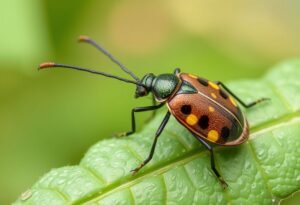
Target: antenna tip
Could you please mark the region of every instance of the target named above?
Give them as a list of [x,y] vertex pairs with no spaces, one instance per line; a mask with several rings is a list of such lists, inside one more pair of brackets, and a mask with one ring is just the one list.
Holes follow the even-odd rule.
[[46,68],[55,67],[55,63],[53,62],[43,62],[45,63],[41,63],[38,67],[38,70]]
[[90,40],[90,37],[84,35],[80,35],[82,36],[79,36],[78,41],[81,42],[85,42]]

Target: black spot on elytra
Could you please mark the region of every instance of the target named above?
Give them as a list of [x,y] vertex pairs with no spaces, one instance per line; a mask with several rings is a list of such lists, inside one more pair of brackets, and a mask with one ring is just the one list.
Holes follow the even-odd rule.
[[201,116],[198,122],[198,125],[203,129],[207,129],[209,125],[209,117],[206,115],[202,115],[204,116]]
[[229,98],[228,97],[228,94],[222,89],[219,90],[221,96],[225,99]]
[[221,130],[221,137],[226,139],[227,138],[228,138],[230,133],[230,129],[227,127],[223,127]]
[[192,105],[183,105],[181,108],[181,112],[186,115],[189,115],[190,114],[192,109],[191,106]]
[[199,83],[205,86],[208,86],[208,80],[201,78],[199,78],[197,79]]

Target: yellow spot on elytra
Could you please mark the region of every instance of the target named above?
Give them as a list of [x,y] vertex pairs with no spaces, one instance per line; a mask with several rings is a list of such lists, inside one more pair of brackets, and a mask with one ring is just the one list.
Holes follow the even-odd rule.
[[189,114],[191,115],[188,115],[186,119],[186,123],[192,126],[194,125],[198,122],[198,118],[193,114]]
[[213,142],[215,142],[219,139],[219,135],[217,131],[215,130],[210,130],[208,133],[208,137],[207,135],[208,139],[209,140]]
[[229,99],[232,104],[236,107],[237,107],[237,103],[236,102],[231,95],[230,97],[229,95]]
[[209,110],[210,112],[214,112],[216,110],[211,106],[209,106]]
[[217,97],[215,93],[211,93],[211,95],[215,100]]
[[195,79],[199,78],[198,77],[192,74],[189,74],[189,76]]
[[213,88],[217,90],[219,90],[220,89],[218,85],[210,81],[207,83]]

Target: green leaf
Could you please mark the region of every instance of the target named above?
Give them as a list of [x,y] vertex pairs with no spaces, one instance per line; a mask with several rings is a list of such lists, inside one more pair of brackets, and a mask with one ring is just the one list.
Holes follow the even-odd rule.
[[23,193],[15,204],[24,204],[28,205],[39,204],[97,204],[106,205],[117,204],[121,205],[134,204],[273,204],[295,192],[300,189],[300,94],[300,60],[295,60],[278,65],[263,78],[256,80],[243,80],[229,84],[230,88],[239,96],[247,102],[262,97],[270,97],[272,100],[245,111],[251,126],[251,132],[250,139],[241,146],[229,148],[219,146],[215,147],[217,167],[229,185],[224,191],[210,169],[209,153],[190,135],[188,131],[172,117],[159,140],[156,152],[152,161],[136,175],[132,176],[130,170],[138,165],[148,155],[154,134],[163,117],[163,113],[158,116],[140,132],[127,138],[118,139],[114,138],[101,141],[90,148],[79,165],[54,169],[44,176],[30,189]]

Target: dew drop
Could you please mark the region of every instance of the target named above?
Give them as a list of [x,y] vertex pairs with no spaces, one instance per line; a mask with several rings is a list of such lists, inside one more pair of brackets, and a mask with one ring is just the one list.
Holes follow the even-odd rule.
[[24,201],[28,199],[32,196],[32,192],[30,189],[26,191],[21,194],[21,200]]
[[61,185],[65,183],[65,180],[63,179],[61,179],[56,182],[58,183],[56,184]]

